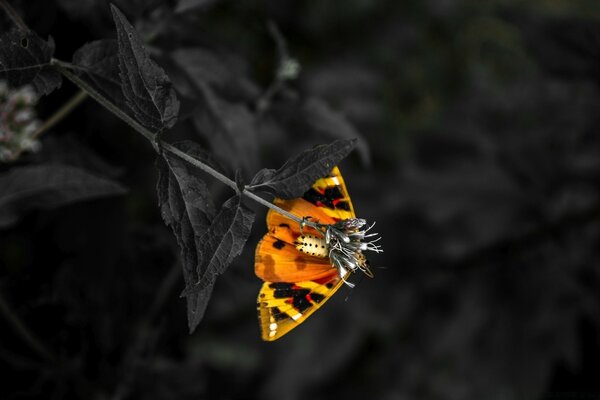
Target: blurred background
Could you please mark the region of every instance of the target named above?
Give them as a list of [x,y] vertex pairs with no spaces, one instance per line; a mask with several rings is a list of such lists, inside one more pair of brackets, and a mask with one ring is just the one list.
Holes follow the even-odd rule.
[[[189,137],[212,151],[229,175],[240,166],[248,180],[260,167],[278,168],[286,159],[313,145],[358,136],[360,146],[340,165],[358,215],[377,222],[385,253],[370,257],[376,278],[359,280],[355,289],[345,288],[301,326],[275,343],[261,343],[255,301],[262,282],[253,273],[254,246],[265,232],[265,210],[251,203],[258,217],[244,252],[218,281],[202,324],[188,335],[179,250],[170,230],[163,224],[157,204],[154,151],[142,137],[90,99],[43,136],[38,150],[0,166],[0,268],[0,398],[171,399],[320,399],[343,398],[412,399],[599,399],[600,329],[600,4],[595,0],[467,0],[377,1],[355,0],[321,2],[193,0],[165,1],[115,0],[145,39],[152,56],[169,74],[183,103],[178,124],[164,136],[168,142]],[[56,57],[68,61],[85,42],[116,36],[106,0],[58,0],[41,2],[10,1],[33,30],[56,41]],[[78,91],[66,80],[61,89],[39,100],[34,109],[40,122],[49,117]],[[34,171],[73,168],[85,175],[69,187],[54,187]],[[214,197],[223,199],[232,194],[225,186],[207,179]],[[7,189],[16,175],[25,186]],[[2,15],[3,32],[9,24]]]

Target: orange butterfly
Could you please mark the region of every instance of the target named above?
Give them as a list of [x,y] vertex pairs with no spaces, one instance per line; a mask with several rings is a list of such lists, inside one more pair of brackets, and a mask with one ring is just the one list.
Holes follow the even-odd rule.
[[264,281],[257,300],[260,327],[263,341],[273,341],[283,336],[304,321],[330,298],[344,282],[351,286],[347,279],[351,273],[360,270],[372,277],[367,261],[362,253],[366,250],[380,252],[381,248],[374,244],[375,240],[367,241],[363,239],[377,235],[367,233],[372,226],[361,231],[366,222],[355,217],[355,213],[343,179],[338,168],[334,167],[329,176],[316,181],[303,197],[290,200],[275,199],[274,204],[305,221],[301,225],[273,210],[269,210],[267,217],[268,232],[257,245],[255,260],[255,274]]

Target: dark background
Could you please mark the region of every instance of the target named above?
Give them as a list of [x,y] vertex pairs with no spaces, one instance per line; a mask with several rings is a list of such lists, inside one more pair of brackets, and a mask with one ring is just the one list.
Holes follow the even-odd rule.
[[[124,185],[127,194],[28,210],[15,224],[0,231],[0,398],[171,399],[297,399],[366,398],[393,399],[600,399],[598,372],[600,325],[600,94],[600,6],[597,1],[482,1],[475,0],[282,2],[188,1],[172,2],[124,0],[115,2],[140,31],[156,61],[165,68],[178,89],[182,105],[179,124],[164,139],[192,138],[214,152],[229,171],[241,166],[248,178],[261,167],[276,168],[293,155],[316,144],[358,135],[361,145],[341,166],[358,215],[377,222],[385,254],[370,256],[376,278],[360,280],[354,290],[345,288],[303,325],[275,343],[261,343],[254,304],[261,282],[253,273],[254,246],[266,230],[263,210],[256,205],[257,221],[244,252],[218,281],[205,317],[195,333],[188,335],[177,246],[157,207],[153,148],[139,135],[90,99],[43,137],[41,151],[0,168],[0,175],[27,165],[69,164]],[[99,0],[60,0],[43,2],[11,2],[34,31],[57,42],[56,57],[69,61],[74,51],[87,42],[116,35],[107,3]],[[273,80],[278,60],[277,47],[266,25],[274,21],[289,45],[289,54],[300,62],[302,72],[265,102],[259,101]],[[41,100],[37,110],[41,119],[49,116],[77,90],[67,81],[60,90]],[[232,195],[221,183],[209,181],[215,198]],[[213,94],[216,107],[207,113],[207,93]]]

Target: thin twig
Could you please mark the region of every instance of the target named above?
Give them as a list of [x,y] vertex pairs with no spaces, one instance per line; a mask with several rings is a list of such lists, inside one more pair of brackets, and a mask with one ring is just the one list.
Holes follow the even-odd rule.
[[112,400],[119,400],[128,397],[137,374],[139,362],[145,349],[152,338],[149,332],[153,321],[156,319],[162,309],[171,297],[171,294],[180,278],[181,273],[176,262],[169,270],[162,282],[151,306],[148,311],[139,324],[137,331],[129,347],[130,350],[122,363],[123,372],[121,381],[115,390]]
[[[87,92],[81,90],[76,94],[51,116],[32,134],[32,138],[35,139],[39,138],[43,133],[47,131],[53,127],[63,119],[70,113],[84,100],[88,97]],[[16,161],[25,150],[24,148],[21,148],[13,154],[11,159]]]
[[264,113],[270,106],[271,102],[275,95],[282,91],[284,88],[286,81],[292,78],[283,74],[283,69],[287,65],[285,64],[296,61],[291,57],[290,57],[286,41],[283,35],[277,26],[273,21],[269,21],[267,25],[268,30],[276,45],[276,49],[277,55],[276,59],[277,65],[274,79],[263,94],[258,100],[256,104],[260,114]]
[[24,22],[16,11],[4,0],[0,0],[0,7],[2,7],[6,13],[13,22],[22,32],[30,32],[30,30]]
[[69,64],[56,59],[52,59],[50,64],[54,67],[64,76],[83,90],[91,97],[117,116],[145,137],[152,142],[154,139],[155,135],[140,124],[107,99],[90,85],[76,75],[69,71]]
[[8,303],[6,302],[1,293],[0,294],[0,314],[4,315],[7,320],[11,324],[22,340],[28,344],[31,349],[44,359],[49,360],[53,360],[54,358],[51,353],[34,334],[27,327],[13,311]]
[[[117,116],[145,137],[155,146],[155,134],[143,126],[134,119],[120,109],[78,76],[69,71],[69,64],[56,59],[52,59],[51,63],[59,72],[72,82],[88,93],[91,97]],[[175,155],[200,169],[228,186],[238,193],[238,188],[235,182],[221,173],[170,144],[160,140],[159,147]],[[257,195],[249,190],[245,189],[241,194],[279,213],[296,222],[300,223],[304,222],[301,218],[292,214]]]
[[58,110],[45,121],[32,135],[35,140],[45,132],[53,127],[63,119],[88,97],[87,92],[81,90],[72,97]]

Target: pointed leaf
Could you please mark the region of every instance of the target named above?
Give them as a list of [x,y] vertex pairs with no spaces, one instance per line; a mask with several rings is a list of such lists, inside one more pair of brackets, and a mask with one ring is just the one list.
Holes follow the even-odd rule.
[[[190,333],[195,329],[203,317],[212,288],[218,275],[222,274],[235,258],[241,253],[250,233],[254,218],[254,212],[245,206],[240,195],[235,195],[224,203],[219,213],[214,219],[209,229],[199,240],[201,262],[198,267],[198,273],[199,279],[195,284],[187,286],[183,294],[187,297],[192,296],[197,300],[197,308],[188,320]],[[188,308],[188,319],[190,314]]]
[[159,132],[174,125],[177,119],[180,104],[170,80],[162,68],[150,59],[141,38],[135,29],[116,6],[110,5],[117,31],[117,38],[119,50],[119,58],[120,74],[123,92],[128,104],[137,120],[152,131]]
[[77,202],[103,197],[118,195],[125,193],[125,188],[116,182],[94,175],[82,169],[71,166],[57,165],[37,165],[14,168],[0,176],[0,228],[5,228],[15,223],[22,216],[35,209],[49,209]]
[[243,104],[229,102],[219,97],[205,84],[201,84],[198,88],[202,95],[198,100],[200,104],[193,118],[194,124],[199,133],[210,143],[211,149],[223,162],[227,162],[233,169],[240,167],[246,170],[255,170],[257,164],[258,152],[255,124],[255,115]]
[[107,39],[90,42],[86,44],[76,51],[73,57],[73,64],[79,67],[75,71],[81,78],[85,80],[114,104],[125,110],[127,107],[119,76],[119,54],[118,45],[116,40]]
[[[165,154],[165,158],[158,159],[159,178],[157,188],[162,216],[166,224],[171,227],[181,250],[183,272],[186,288],[183,294],[187,298],[188,321],[190,332],[194,330],[202,319],[216,279],[239,253],[248,237],[254,216],[253,212],[245,207],[238,195],[226,202],[217,215],[207,187],[197,174],[197,170],[186,162],[171,154]],[[192,142],[175,143],[175,147],[208,164],[214,166],[213,160],[197,145]]]
[[323,101],[316,98],[312,98],[307,101],[303,108],[304,119],[310,128],[319,134],[326,135],[334,139],[343,139],[360,138],[357,142],[357,152],[364,164],[370,164],[370,150],[362,136],[343,114],[333,109]]
[[48,94],[57,88],[61,85],[61,75],[50,66],[50,62],[54,52],[54,42],[51,37],[47,42],[42,39],[33,32],[24,32],[14,29],[0,36],[0,79],[6,79],[11,86],[16,87],[22,86],[31,83],[38,94]]
[[[204,182],[194,179],[183,166],[173,159],[169,161],[163,158],[158,158],[157,166],[159,174],[157,186],[157,190],[161,214],[166,224],[171,227],[180,248],[183,275],[186,288],[198,281],[196,270],[199,263],[197,244],[198,232],[205,232],[208,228],[214,212],[214,207],[208,191]],[[204,310],[212,290],[212,286],[205,291],[191,294],[186,297],[187,304],[188,320],[192,321],[198,313],[198,309]],[[177,173],[172,172],[171,165],[173,165]]]
[[256,174],[250,186],[251,189],[255,189],[266,190],[281,198],[290,199],[301,197],[314,181],[326,175],[335,166],[352,151],[356,144],[356,139],[349,140],[345,139],[336,141],[328,145],[320,145],[310,150],[306,150],[289,160],[277,171],[270,169],[263,169]]

